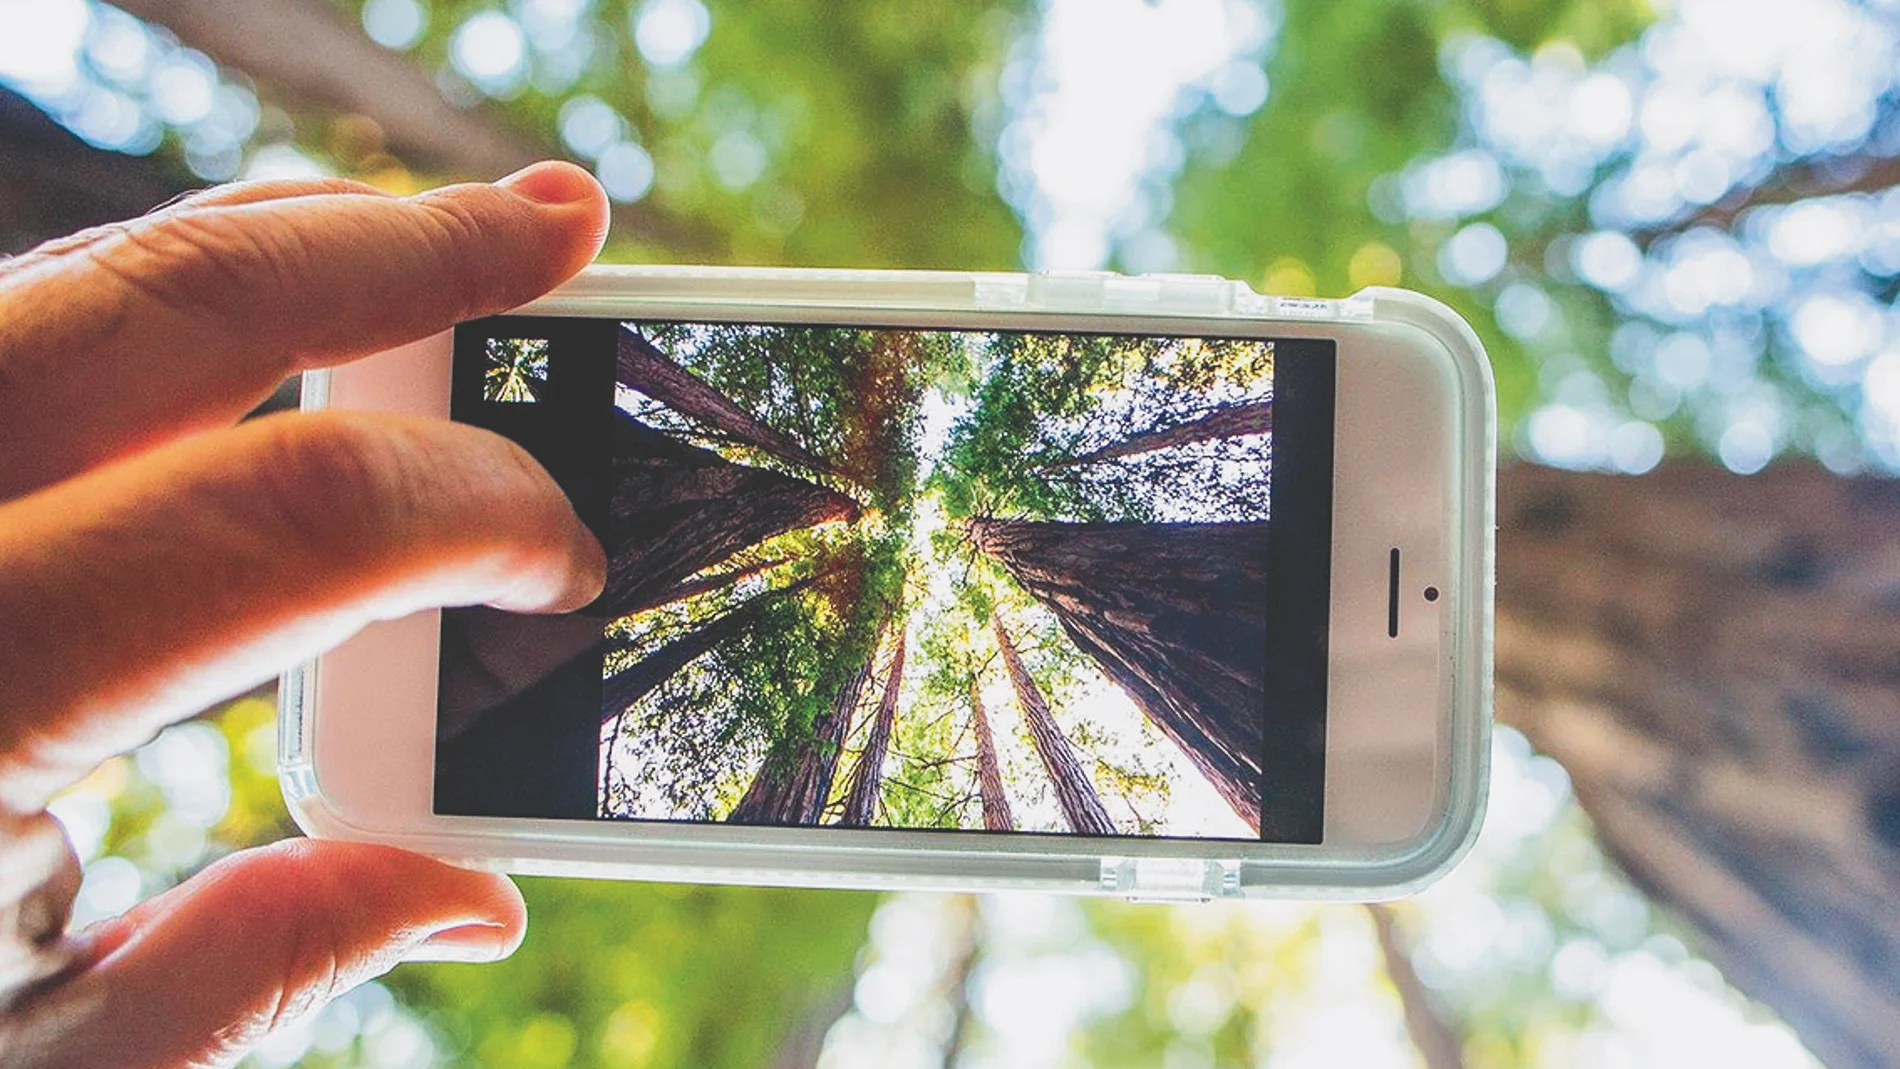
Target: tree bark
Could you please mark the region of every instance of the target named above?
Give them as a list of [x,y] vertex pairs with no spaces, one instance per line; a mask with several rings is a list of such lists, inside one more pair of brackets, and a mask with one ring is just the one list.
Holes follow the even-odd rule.
[[867,827],[872,825],[883,781],[883,769],[894,724],[906,655],[907,635],[905,628],[900,625],[895,648],[872,725],[850,783],[839,822],[842,826]]
[[996,640],[1038,754],[1052,782],[1059,806],[1071,830],[1084,835],[1115,835],[1116,829],[1086,770],[1054,719],[1045,698],[1022,660],[999,616],[992,621]]
[[1270,433],[1272,428],[1272,399],[1236,403],[1219,406],[1200,416],[1166,427],[1137,434],[1085,454],[1049,465],[1053,468],[1063,468],[1140,455],[1173,447],[1220,439]]
[[622,325],[618,348],[618,382],[662,403],[731,440],[756,448],[785,462],[817,472],[832,472],[832,467],[786,435],[766,425],[669,357],[633,328]]
[[0,170],[0,255],[18,254],[48,240],[87,228],[137,217],[194,185],[187,174],[155,157],[135,157],[94,148],[66,130],[26,98],[0,86]]
[[716,646],[750,627],[767,607],[812,586],[820,576],[814,575],[754,597],[707,623],[671,641],[619,672],[605,678],[601,714],[603,724],[619,715],[643,698],[661,683]]
[[1260,831],[1262,751],[1266,738],[1287,739],[1300,730],[1266,702],[1266,523],[1207,524],[1065,523],[978,519],[969,524],[980,550],[999,561],[1020,584],[1056,614],[1065,632],[1188,757],[1250,828]]
[[731,586],[745,579],[765,573],[793,561],[791,557],[777,557],[686,580],[654,594],[647,602],[636,604],[624,609],[622,615],[646,611]]
[[727,820],[736,823],[783,825],[817,825],[831,791],[839,753],[862,695],[874,671],[877,653],[882,647],[885,628],[882,624],[864,661],[840,687],[826,713],[812,727],[810,735],[799,738],[786,751],[769,753],[750,786]]
[[774,535],[830,521],[854,522],[860,513],[857,504],[843,495],[788,475],[729,462],[709,451],[681,443],[623,413],[618,413],[615,435],[607,584],[596,611],[615,618],[653,605],[695,574]]
[[1014,830],[1015,825],[1003,784],[991,726],[981,694],[978,676],[972,672],[969,686],[978,753],[979,783],[984,829],[992,831],[1005,831]]
[[1683,462],[1637,478],[1568,473],[1518,464],[1501,473],[1497,637],[1498,712],[1565,767],[1605,849],[1652,898],[1698,932],[1698,945],[1737,987],[1775,1008],[1831,1069],[1887,1066],[1900,1048],[1900,729],[1900,481],[1840,478],[1804,462],[1741,478],[1708,463]]

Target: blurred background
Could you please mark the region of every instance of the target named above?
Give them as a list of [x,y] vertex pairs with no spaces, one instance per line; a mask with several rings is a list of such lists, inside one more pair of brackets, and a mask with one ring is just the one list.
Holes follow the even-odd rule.
[[[1498,638],[1499,730],[1489,821],[1472,859],[1423,897],[1393,906],[1147,906],[1033,897],[899,896],[527,880],[533,927],[522,953],[501,967],[406,966],[269,1041],[255,1066],[1135,1067],[1884,1066],[1900,1060],[1900,483],[1900,3],[1872,0],[580,0],[0,0],[0,250],[141,212],[181,191],[235,178],[347,173],[400,193],[561,155],[593,168],[617,204],[608,260],[964,269],[1028,268],[1219,272],[1277,294],[1343,295],[1365,285],[1406,285],[1444,298],[1475,322],[1496,362],[1504,421]],[[271,700],[251,695],[107,765],[55,805],[86,861],[80,921],[114,914],[231,850],[291,833],[274,781]]]

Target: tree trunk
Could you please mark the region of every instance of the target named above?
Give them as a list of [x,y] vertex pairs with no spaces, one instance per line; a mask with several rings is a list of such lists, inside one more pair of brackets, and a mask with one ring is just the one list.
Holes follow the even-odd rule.
[[973,673],[970,678],[970,691],[978,753],[979,782],[984,828],[991,831],[1005,831],[1014,830],[1015,825],[1003,784],[991,726],[981,695],[978,677]]
[[654,688],[720,643],[742,632],[754,623],[766,608],[813,585],[820,576],[814,575],[754,597],[711,621],[667,643],[621,671],[604,678],[601,716],[603,724],[615,718],[650,693]]
[[1057,616],[1068,636],[1113,679],[1160,730],[1174,741],[1251,829],[1261,830],[1262,749],[1266,738],[1291,739],[1301,726],[1287,723],[1265,699],[1267,523],[1206,524],[1060,523],[977,519],[969,525],[979,547]]
[[0,255],[21,254],[39,243],[84,229],[139,216],[194,185],[189,176],[153,157],[135,157],[94,148],[66,130],[26,98],[0,86],[0,172]]
[[1235,403],[1219,406],[1200,416],[1171,426],[1136,434],[1109,445],[1074,458],[1049,465],[1053,469],[1139,455],[1178,446],[1213,440],[1270,433],[1272,428],[1272,399],[1268,399]]
[[615,618],[659,603],[696,573],[774,535],[835,520],[854,522],[860,511],[853,500],[817,485],[765,469],[731,463],[709,451],[681,443],[621,412],[616,422],[607,584],[596,612]]
[[1497,645],[1498,711],[1565,767],[1605,849],[1652,898],[1699,932],[1699,946],[1737,987],[1775,1008],[1830,1069],[1888,1066],[1900,1047],[1900,722],[1900,481],[1838,478],[1811,464],[1791,464],[1751,478],[1731,475],[1707,463],[1680,463],[1637,478],[1567,473],[1518,464],[1501,473]]
[[686,580],[652,595],[648,601],[625,608],[621,615],[642,612],[731,586],[741,581],[770,571],[795,560],[789,557],[778,557],[759,561],[716,573]]
[[783,825],[817,825],[831,791],[838,757],[863,692],[874,671],[876,656],[882,645],[885,628],[882,624],[864,661],[840,687],[827,711],[812,727],[811,733],[798,739],[786,751],[769,753],[749,788],[727,820],[736,823]]
[[875,713],[871,728],[852,777],[839,822],[842,826],[867,827],[872,825],[883,781],[883,771],[897,708],[906,654],[907,632],[900,624],[897,642],[886,677],[882,697]]
[[1116,829],[1086,770],[1054,719],[1045,698],[1025,665],[999,616],[993,619],[995,637],[1035,746],[1055,790],[1059,806],[1071,830],[1084,835],[1115,835]]
[[766,425],[665,354],[633,328],[623,325],[618,340],[618,381],[696,421],[728,439],[752,447],[788,463],[817,472],[830,472],[832,467],[786,435]]

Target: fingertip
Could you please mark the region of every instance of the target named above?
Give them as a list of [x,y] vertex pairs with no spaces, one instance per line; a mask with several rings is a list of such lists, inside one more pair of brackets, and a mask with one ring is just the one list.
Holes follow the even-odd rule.
[[498,180],[496,186],[541,207],[574,217],[578,224],[585,226],[588,240],[586,259],[591,260],[604,243],[609,224],[609,204],[604,189],[590,172],[572,163],[564,161],[542,161]]
[[572,573],[570,588],[561,600],[561,607],[554,611],[573,611],[595,600],[603,591],[606,577],[607,559],[603,546],[585,525],[577,524],[574,542],[573,558],[575,567]]
[[539,162],[517,171],[497,181],[495,185],[543,205],[560,206],[598,202],[604,204],[605,196],[600,186],[590,173],[577,165],[563,161],[550,160]]

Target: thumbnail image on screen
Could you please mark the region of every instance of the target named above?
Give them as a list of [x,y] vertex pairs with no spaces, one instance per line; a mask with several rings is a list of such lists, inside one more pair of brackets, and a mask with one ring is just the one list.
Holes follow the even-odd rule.
[[[1258,339],[638,321],[611,323],[611,376],[597,473],[562,478],[572,494],[593,492],[610,569],[604,594],[578,618],[538,623],[485,610],[452,610],[445,630],[438,810],[497,812],[442,788],[440,777],[508,774],[503,760],[466,761],[471,746],[523,755],[536,750],[531,727],[496,728],[502,715],[532,724],[538,707],[593,703],[573,728],[594,746],[585,774],[571,746],[566,776],[591,775],[594,818],[1222,838],[1314,838],[1263,828],[1263,758],[1277,742],[1318,762],[1318,709],[1300,711],[1311,731],[1268,701],[1268,580],[1278,342]],[[546,393],[549,347],[516,322],[484,341],[486,420],[541,453],[517,403]],[[1318,798],[1311,796],[1293,826],[1316,829]],[[551,381],[560,399],[562,358],[557,337]]]

